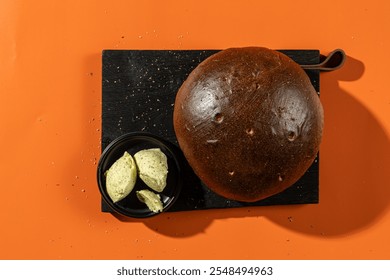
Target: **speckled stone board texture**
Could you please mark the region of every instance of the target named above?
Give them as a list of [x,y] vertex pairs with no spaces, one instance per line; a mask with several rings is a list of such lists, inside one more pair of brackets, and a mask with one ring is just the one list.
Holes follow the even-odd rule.
[[[104,50],[102,58],[102,150],[116,138],[126,133],[142,131],[151,133],[162,137],[177,146],[177,142],[173,127],[173,111],[176,92],[188,75],[198,64],[219,50]],[[210,191],[192,171],[187,165],[183,188],[178,199],[168,211],[185,211],[218,208],[276,205],[301,204],[311,204],[319,202],[319,156],[302,178],[292,186],[283,192],[258,202],[246,203],[228,200]],[[300,64],[317,64],[321,58],[318,50],[279,50]],[[319,82],[320,74],[318,70],[308,70],[307,73],[315,89],[319,94]],[[111,212],[110,208],[102,201],[102,212]]]

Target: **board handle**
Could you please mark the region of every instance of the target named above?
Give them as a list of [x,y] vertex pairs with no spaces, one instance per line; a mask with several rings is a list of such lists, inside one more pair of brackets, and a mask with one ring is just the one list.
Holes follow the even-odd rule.
[[335,50],[328,54],[328,56],[323,56],[321,55],[320,59],[320,63],[316,64],[308,65],[301,65],[302,68],[306,70],[314,70],[327,71],[331,71],[336,70],[342,67],[346,59],[346,55],[344,51],[341,49],[335,49]]

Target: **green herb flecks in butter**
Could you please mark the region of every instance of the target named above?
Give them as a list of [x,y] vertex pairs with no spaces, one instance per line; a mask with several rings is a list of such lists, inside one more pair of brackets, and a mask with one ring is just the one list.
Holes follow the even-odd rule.
[[152,148],[139,151],[134,156],[135,161],[137,165],[138,169],[139,176],[146,185],[152,189],[157,192],[162,192],[166,186],[167,177],[168,171],[167,156],[158,148]]
[[113,163],[106,173],[106,186],[107,192],[110,197],[114,203],[119,201],[126,197],[133,189],[135,185],[137,177],[137,171],[136,164],[132,156],[126,151],[123,156]]
[[161,201],[160,195],[153,192],[149,190],[145,189],[136,192],[138,199],[142,202],[146,204],[150,211],[151,211],[155,213],[162,212],[163,208],[163,205]]

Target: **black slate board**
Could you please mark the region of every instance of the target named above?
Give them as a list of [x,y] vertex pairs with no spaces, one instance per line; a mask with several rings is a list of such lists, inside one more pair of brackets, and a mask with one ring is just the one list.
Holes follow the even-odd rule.
[[[102,60],[102,151],[113,140],[124,133],[140,131],[144,131],[160,136],[177,145],[177,141],[173,128],[173,110],[176,92],[188,75],[199,63],[219,50],[103,50]],[[244,203],[225,199],[209,190],[189,168],[187,169],[183,189],[175,204],[168,211],[183,211],[201,209],[225,208],[253,206],[301,204],[313,204],[319,202],[319,156],[313,164],[302,178],[292,186],[283,192],[263,200],[252,203]],[[300,64],[317,64],[320,60],[320,54],[318,50],[279,50]],[[318,70],[308,70],[307,73],[315,89],[319,92],[319,80],[320,74]],[[106,212],[112,212],[111,208],[102,200],[101,211]]]

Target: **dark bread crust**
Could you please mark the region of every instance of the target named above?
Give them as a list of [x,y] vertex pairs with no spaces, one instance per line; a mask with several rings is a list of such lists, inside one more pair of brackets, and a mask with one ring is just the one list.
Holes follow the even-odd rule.
[[178,142],[186,158],[196,174],[212,190],[229,199],[248,202],[260,200],[285,190],[299,179],[311,165],[317,154],[321,140],[323,125],[323,110],[319,98],[308,77],[298,64],[280,52],[258,47],[228,49],[217,53],[208,58],[192,71],[177,93],[174,110],[174,127]]

